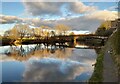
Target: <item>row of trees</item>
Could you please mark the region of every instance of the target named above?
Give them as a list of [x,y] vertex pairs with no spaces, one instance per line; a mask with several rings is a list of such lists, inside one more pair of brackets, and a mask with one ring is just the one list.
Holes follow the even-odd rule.
[[18,39],[19,37],[19,39],[28,38],[34,38],[32,37],[40,38],[41,37],[42,38],[55,36],[60,35],[67,35],[67,33],[70,29],[71,28],[63,24],[59,24],[57,25],[53,28],[51,28],[47,26],[43,26],[35,28],[31,28],[26,24],[16,24],[13,28],[7,31],[5,31],[4,36],[5,37],[6,37],[14,39]]

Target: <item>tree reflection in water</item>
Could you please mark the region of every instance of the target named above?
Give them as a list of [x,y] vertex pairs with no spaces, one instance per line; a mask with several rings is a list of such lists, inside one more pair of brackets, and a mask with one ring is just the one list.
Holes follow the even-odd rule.
[[9,49],[8,49],[3,53],[6,55],[20,61],[24,61],[27,60],[32,57],[42,58],[45,57],[52,57],[57,58],[64,59],[69,56],[71,56],[73,49],[73,48],[84,49],[88,49],[86,48],[91,49],[99,50],[98,49],[102,47],[100,45],[99,47],[86,45],[78,42],[79,43],[74,44],[70,43],[62,44],[40,44],[24,45],[14,46],[10,46]]
[[17,60],[22,61],[28,60],[29,58],[34,57],[40,58],[45,57],[49,57],[47,56],[52,57],[50,56],[59,58],[64,59],[66,57],[70,56],[71,54],[72,48],[66,48],[65,45],[58,45],[60,46],[54,45],[50,45],[48,46],[47,44],[47,46],[43,44],[35,44],[33,45],[24,45],[14,46],[10,46],[8,50],[6,50],[4,54]]

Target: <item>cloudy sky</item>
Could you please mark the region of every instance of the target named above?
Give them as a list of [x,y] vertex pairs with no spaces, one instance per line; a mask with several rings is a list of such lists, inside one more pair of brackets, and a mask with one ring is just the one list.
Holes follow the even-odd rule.
[[111,20],[115,19],[118,15],[117,14],[117,9],[116,9],[118,4],[115,2],[85,2],[77,0],[74,2],[44,2],[44,0],[35,0],[35,2],[28,2],[31,0],[24,0],[20,1],[20,0],[17,2],[2,2],[2,11],[0,11],[0,24],[1,22],[0,29],[0,34],[3,34],[3,32],[11,28],[17,23],[26,23],[30,25],[31,26],[39,27],[43,25],[51,27],[53,27],[57,24],[64,24],[69,26],[72,30],[81,31],[87,31],[94,32],[100,24],[102,22],[106,20]]

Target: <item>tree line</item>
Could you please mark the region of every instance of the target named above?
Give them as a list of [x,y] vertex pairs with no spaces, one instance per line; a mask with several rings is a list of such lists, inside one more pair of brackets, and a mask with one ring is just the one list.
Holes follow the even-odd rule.
[[67,35],[67,33],[70,29],[70,27],[66,25],[62,24],[59,24],[57,25],[53,28],[46,26],[42,26],[34,28],[31,28],[29,25],[25,24],[16,24],[13,28],[4,32],[4,36],[5,38],[16,39],[14,40],[21,39],[22,40],[24,38],[38,38],[36,39],[41,38],[46,38],[56,36],[63,36]]

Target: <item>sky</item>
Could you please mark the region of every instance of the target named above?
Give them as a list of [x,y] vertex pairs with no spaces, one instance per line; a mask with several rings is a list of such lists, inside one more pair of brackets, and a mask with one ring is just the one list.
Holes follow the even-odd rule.
[[[0,29],[0,34],[1,34],[5,33],[3,32],[10,29],[17,23],[25,23],[31,26],[38,27],[42,26],[43,25],[48,26],[52,28],[56,25],[59,24],[64,24],[70,27],[71,30],[78,31],[84,31],[95,32],[95,31],[103,21],[108,20],[113,20],[118,17],[117,10],[118,9],[116,9],[118,5],[116,2],[83,2],[78,0],[75,2],[44,2],[44,0],[36,0],[36,2],[29,2],[29,0],[24,0],[20,1],[20,0],[17,2],[2,2],[2,7],[0,13],[0,24],[1,22]],[[39,2],[40,1],[42,2]]]

